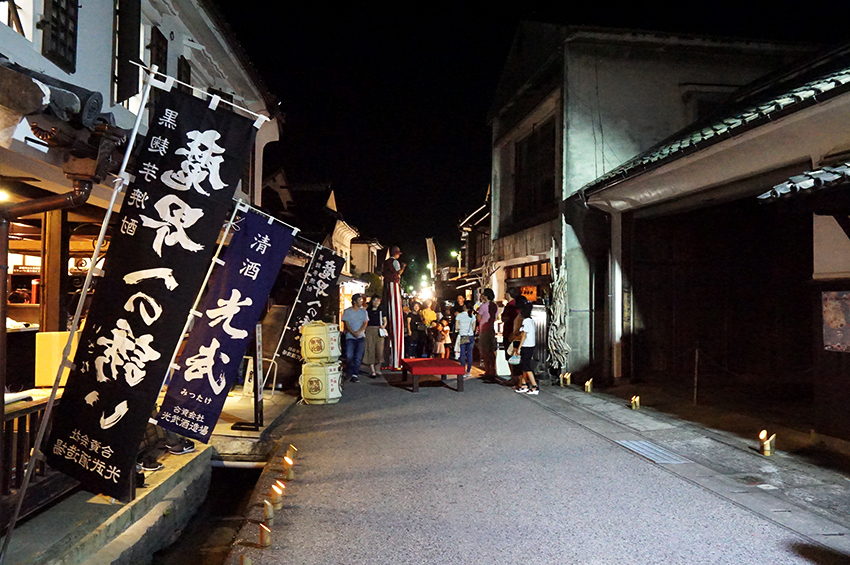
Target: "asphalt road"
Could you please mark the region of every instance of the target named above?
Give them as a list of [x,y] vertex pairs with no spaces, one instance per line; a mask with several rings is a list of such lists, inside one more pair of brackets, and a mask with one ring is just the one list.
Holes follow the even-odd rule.
[[426,381],[418,394],[388,384],[386,380],[363,378],[360,384],[348,384],[338,405],[295,407],[284,438],[299,448],[295,481],[290,485],[287,505],[275,518],[272,547],[262,550],[248,542],[234,549],[228,562],[238,563],[238,554],[251,555],[256,563],[335,564],[655,564],[846,564],[850,557],[820,544],[631,452],[570,419],[568,406],[560,413],[507,388],[469,379],[464,394]]

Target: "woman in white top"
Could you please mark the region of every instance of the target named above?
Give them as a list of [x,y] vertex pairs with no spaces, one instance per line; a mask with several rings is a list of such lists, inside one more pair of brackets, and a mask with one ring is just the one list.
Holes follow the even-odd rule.
[[536,343],[536,335],[534,322],[531,316],[532,308],[532,304],[529,303],[524,305],[520,309],[520,314],[522,318],[522,323],[520,327],[519,352],[520,358],[519,367],[521,372],[519,385],[515,392],[533,395],[539,394],[539,388],[534,377],[532,357]]
[[455,328],[458,333],[458,339],[460,355],[459,358],[460,363],[465,367],[465,378],[470,376],[473,360],[474,334],[476,323],[476,318],[472,304],[468,302],[464,304],[464,310],[457,314],[455,318]]

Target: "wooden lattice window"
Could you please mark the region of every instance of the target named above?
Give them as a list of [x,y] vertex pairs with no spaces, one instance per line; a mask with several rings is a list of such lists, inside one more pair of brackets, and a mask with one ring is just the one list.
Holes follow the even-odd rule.
[[42,52],[45,57],[67,72],[72,73],[76,71],[78,19],[78,5],[77,0],[46,0],[44,6],[44,18],[40,24],[43,30],[43,37]]

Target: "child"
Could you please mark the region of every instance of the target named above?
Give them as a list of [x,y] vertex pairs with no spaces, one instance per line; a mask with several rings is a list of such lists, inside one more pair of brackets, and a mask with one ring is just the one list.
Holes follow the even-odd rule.
[[442,331],[442,327],[441,322],[433,321],[429,330],[429,342],[431,345],[431,352],[433,357],[438,358],[442,358],[444,351],[444,345]]
[[443,318],[441,321],[441,330],[443,346],[443,351],[442,358],[447,359],[450,357],[451,344],[450,331],[450,318]]
[[[533,361],[532,357],[536,343],[535,325],[531,317],[532,308],[532,304],[529,303],[524,305],[520,309],[520,314],[523,318],[520,328],[520,336],[519,343],[520,359],[519,368],[521,373],[518,387],[515,392],[535,395],[539,394],[539,388],[535,379],[532,365]],[[530,383],[530,388],[526,383]]]

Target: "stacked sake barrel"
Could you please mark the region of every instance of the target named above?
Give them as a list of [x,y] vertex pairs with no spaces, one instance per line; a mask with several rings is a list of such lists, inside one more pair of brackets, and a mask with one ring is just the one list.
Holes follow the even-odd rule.
[[319,321],[313,321],[303,325],[301,329],[301,354],[304,361],[300,381],[302,398],[306,404],[332,404],[338,402],[341,396],[340,384],[342,375],[340,358],[341,354],[339,325],[335,324],[329,324]]

